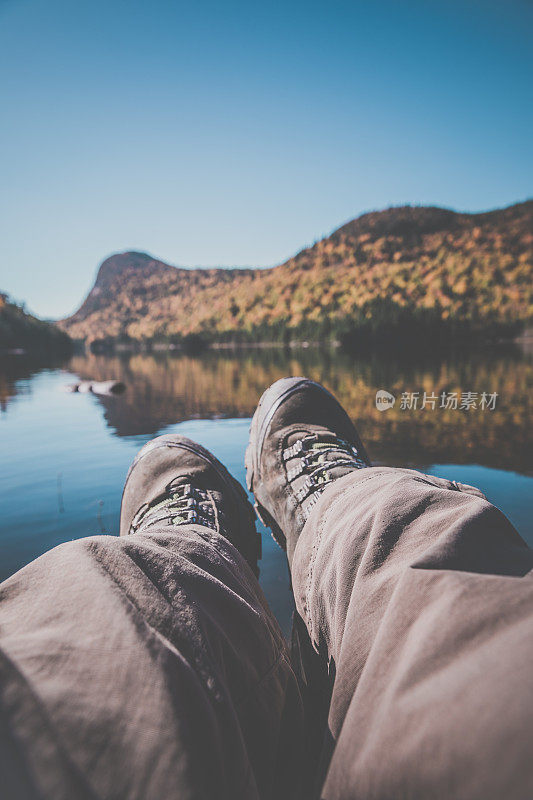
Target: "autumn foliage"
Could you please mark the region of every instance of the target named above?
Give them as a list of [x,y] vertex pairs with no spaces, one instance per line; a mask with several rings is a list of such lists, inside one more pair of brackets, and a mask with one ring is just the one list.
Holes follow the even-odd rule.
[[339,339],[347,342],[404,332],[414,338],[419,336],[513,335],[533,318],[533,200],[503,209],[480,214],[463,214],[440,208],[405,206],[362,215],[277,267],[269,269],[188,269],[172,267],[139,252],[113,255],[102,263],[94,287],[81,307],[73,316],[59,323],[74,339],[119,341],[178,342],[191,333],[210,341],[241,342]]

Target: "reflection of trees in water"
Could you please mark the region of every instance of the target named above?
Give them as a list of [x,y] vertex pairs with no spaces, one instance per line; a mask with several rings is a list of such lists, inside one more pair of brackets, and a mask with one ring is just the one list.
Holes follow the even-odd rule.
[[8,402],[20,394],[27,394],[31,392],[31,386],[30,379],[45,368],[59,367],[67,363],[68,359],[55,359],[25,355],[0,355],[0,412],[7,412]]
[[[124,381],[128,388],[123,397],[99,398],[105,409],[106,420],[118,435],[152,434],[177,421],[194,418],[251,416],[263,389],[283,375],[305,375],[324,384],[335,393],[358,424],[372,457],[377,461],[391,463],[474,462],[521,471],[533,471],[529,433],[533,363],[516,351],[472,353],[464,356],[385,360],[381,357],[353,358],[335,352],[254,350],[229,354],[208,353],[201,357],[150,355],[73,357],[69,367],[84,379]],[[382,413],[375,408],[375,392],[382,387],[399,397],[402,391],[436,393],[457,391],[498,392],[496,411],[399,410],[399,399],[393,409]]]

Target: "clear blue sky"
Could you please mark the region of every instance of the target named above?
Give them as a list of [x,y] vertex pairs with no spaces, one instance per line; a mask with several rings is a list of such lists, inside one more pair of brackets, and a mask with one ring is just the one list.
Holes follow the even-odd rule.
[[525,199],[533,194],[533,47],[533,4],[527,0],[423,0],[373,0],[348,2],[300,0],[162,2],[158,0],[0,0],[0,160],[0,290],[5,290],[42,316],[59,317],[74,311],[92,284],[98,263],[111,252],[138,248],[177,265],[274,265],[362,211],[404,203],[438,204],[464,210],[485,210]]

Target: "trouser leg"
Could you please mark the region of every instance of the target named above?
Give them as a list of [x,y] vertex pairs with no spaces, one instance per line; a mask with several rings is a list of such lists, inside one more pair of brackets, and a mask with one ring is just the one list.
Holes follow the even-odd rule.
[[533,762],[531,755],[533,696],[533,609],[532,554],[507,519],[476,490],[411,471],[388,468],[369,468],[341,478],[325,490],[298,539],[292,563],[292,577],[296,606],[317,649],[327,658],[334,681],[327,728],[332,754],[321,796],[329,800],[340,798],[525,798],[533,797]]
[[169,527],[121,538],[100,536],[60,545],[7,580],[0,587],[0,739],[3,778],[15,793],[12,797],[129,799],[250,798],[295,798],[301,774],[302,709],[300,696],[280,630],[248,565],[233,546],[221,535],[195,526]]

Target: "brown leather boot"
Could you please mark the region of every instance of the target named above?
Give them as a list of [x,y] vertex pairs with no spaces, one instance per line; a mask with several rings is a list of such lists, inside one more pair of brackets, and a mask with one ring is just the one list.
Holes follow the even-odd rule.
[[298,537],[315,503],[330,482],[356,469],[371,466],[363,445],[353,424],[339,402],[320,384],[302,377],[290,377],[278,380],[262,395],[252,421],[249,442],[245,458],[248,488],[254,492],[257,512],[262,521],[270,528],[275,539],[286,550],[290,563]]
[[260,555],[260,537],[256,530],[254,512],[243,488],[210,452],[192,440],[176,434],[166,434],[153,439],[140,450],[130,468],[123,492],[121,508],[120,535],[149,532],[159,526],[197,525],[219,533],[229,540],[244,557],[257,576],[258,572],[257,562]]

